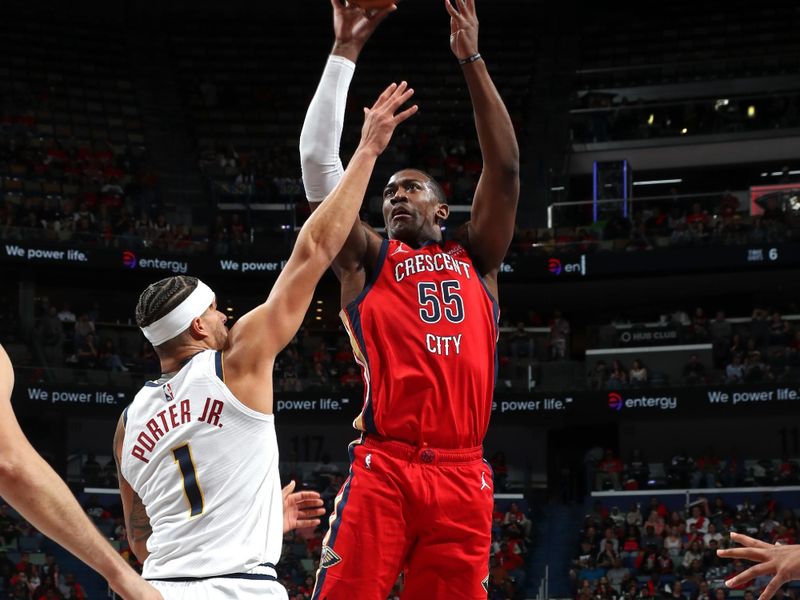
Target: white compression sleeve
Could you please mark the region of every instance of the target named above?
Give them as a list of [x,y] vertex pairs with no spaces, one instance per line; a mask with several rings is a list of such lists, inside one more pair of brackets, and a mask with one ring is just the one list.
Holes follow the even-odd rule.
[[348,90],[355,70],[355,64],[346,58],[332,55],[328,59],[318,87],[308,109],[301,132],[299,146],[301,161],[302,177],[307,199],[311,202],[321,202],[337,185],[344,171],[339,153]]

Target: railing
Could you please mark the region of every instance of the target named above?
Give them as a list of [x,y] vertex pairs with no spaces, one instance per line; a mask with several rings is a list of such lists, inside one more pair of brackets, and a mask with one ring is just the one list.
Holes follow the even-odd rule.
[[545,565],[544,574],[540,582],[536,597],[536,600],[549,600],[549,565]]
[[626,101],[613,105],[606,94],[601,100],[594,100],[589,107],[571,109],[570,116],[573,143],[600,143],[612,141],[705,135],[794,128],[800,126],[800,117],[787,108],[799,98],[797,92],[776,95],[751,95],[735,97],[696,99],[646,103]]

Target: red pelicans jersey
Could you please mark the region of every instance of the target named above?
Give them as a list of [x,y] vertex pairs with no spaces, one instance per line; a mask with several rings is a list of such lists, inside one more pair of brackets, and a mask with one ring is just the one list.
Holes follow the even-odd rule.
[[374,274],[361,294],[341,312],[357,359],[362,368],[365,387],[364,408],[353,424],[357,429],[414,445],[444,448],[473,448],[482,444],[490,418],[496,373],[496,350],[499,310],[464,248],[456,242],[448,241],[442,247],[433,241],[416,250],[396,240],[384,240]]

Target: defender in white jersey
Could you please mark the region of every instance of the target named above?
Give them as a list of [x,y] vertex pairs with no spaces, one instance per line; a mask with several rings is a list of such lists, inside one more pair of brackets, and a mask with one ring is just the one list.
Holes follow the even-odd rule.
[[275,357],[296,334],[309,307],[316,284],[343,245],[360,208],[377,156],[385,149],[396,126],[416,112],[416,106],[397,112],[413,93],[404,82],[386,89],[366,114],[361,141],[340,183],[300,230],[294,250],[265,303],[244,315],[228,333],[225,315],[218,310],[213,290],[193,277],[175,276],[150,285],[141,295],[136,310],[137,323],[159,355],[163,376],[146,384],[120,418],[115,439],[121,493],[129,539],[135,555],[144,562],[144,576],[160,590],[166,599],[216,600],[261,597],[286,598],[286,592],[277,581],[274,565],[279,559],[283,531],[317,515],[313,499],[287,497],[290,515],[282,510],[272,399],[272,370]]

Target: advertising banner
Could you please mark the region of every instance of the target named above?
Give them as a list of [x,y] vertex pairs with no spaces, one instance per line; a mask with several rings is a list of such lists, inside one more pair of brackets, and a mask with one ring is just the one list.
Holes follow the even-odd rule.
[[[662,388],[639,388],[553,393],[533,392],[525,395],[497,394],[492,405],[492,422],[504,422],[541,424],[545,422],[613,422],[642,419],[694,418],[739,415],[797,414],[800,407],[800,386],[767,384],[733,385]],[[99,415],[119,414],[133,399],[138,389],[119,390],[109,386],[61,386],[50,384],[24,384],[19,382],[14,391],[15,408],[22,411],[38,412],[47,408],[70,414],[85,413]],[[356,391],[348,395],[313,392],[276,394],[274,402],[275,412],[285,418],[319,419],[349,424],[362,407],[362,395]]]
[[[510,255],[499,271],[500,280],[524,282],[546,282],[569,281],[625,275],[645,275],[800,266],[800,243],[785,243],[765,246],[704,246],[701,251],[692,247],[662,248],[639,252],[619,252],[601,251],[583,254]],[[247,257],[216,256],[209,254],[172,254],[168,252],[142,251],[121,248],[83,247],[72,245],[0,240],[0,263],[60,268],[105,269],[151,272],[166,275],[188,274],[203,277],[252,277],[277,276],[286,265],[286,257],[253,256]]]

